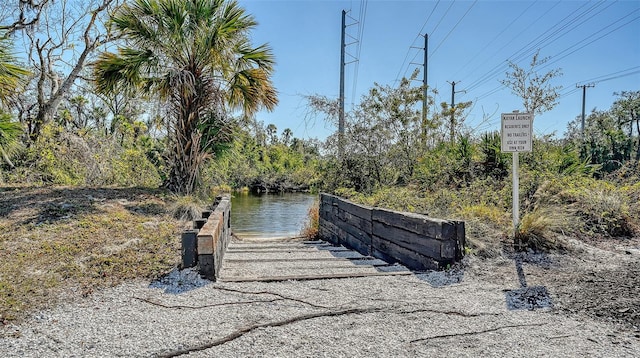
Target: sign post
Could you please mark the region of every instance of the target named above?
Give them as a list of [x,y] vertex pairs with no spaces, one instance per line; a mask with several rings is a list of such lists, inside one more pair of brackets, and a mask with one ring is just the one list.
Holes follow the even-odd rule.
[[505,113],[501,114],[501,152],[512,153],[513,201],[513,219],[514,239],[516,235],[519,222],[519,152],[532,152],[532,133],[533,113],[519,113],[519,110],[512,113]]

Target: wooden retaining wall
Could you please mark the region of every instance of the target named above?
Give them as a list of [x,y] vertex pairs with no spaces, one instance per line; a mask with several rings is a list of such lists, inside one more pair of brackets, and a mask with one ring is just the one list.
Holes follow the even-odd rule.
[[219,277],[223,258],[225,252],[231,239],[231,230],[230,223],[231,205],[230,196],[220,197],[218,203],[204,225],[200,230],[197,236],[198,266],[198,270],[201,275],[206,278],[214,281]]
[[388,262],[398,262],[413,270],[424,270],[437,269],[461,259],[464,253],[465,235],[465,222],[430,218],[424,215],[381,209],[359,205],[329,194],[321,194],[319,231],[321,238],[332,243],[351,248],[363,254],[379,258]]
[[182,267],[192,267],[197,266],[198,271],[202,277],[215,281],[219,277],[223,258],[231,238],[230,218],[231,212],[231,203],[230,196],[223,196],[217,198],[211,210],[204,211],[201,219],[194,220],[194,229],[186,230],[182,233]]

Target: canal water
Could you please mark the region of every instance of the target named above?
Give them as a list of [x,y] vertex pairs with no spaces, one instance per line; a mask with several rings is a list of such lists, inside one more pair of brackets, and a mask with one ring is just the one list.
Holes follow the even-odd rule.
[[313,194],[299,193],[265,194],[257,195],[250,193],[234,193],[231,200],[232,204],[231,225],[233,233],[241,237],[257,237],[266,238],[299,236],[307,218],[308,211],[318,196]]

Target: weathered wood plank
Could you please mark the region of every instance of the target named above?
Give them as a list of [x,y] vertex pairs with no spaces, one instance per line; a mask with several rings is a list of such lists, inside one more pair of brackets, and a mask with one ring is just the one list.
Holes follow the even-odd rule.
[[321,237],[325,240],[338,245],[342,245],[356,250],[364,255],[368,255],[370,251],[371,239],[370,235],[347,223],[338,219],[332,222],[321,218],[319,224]]
[[354,259],[343,258],[339,257],[321,257],[293,258],[288,257],[286,258],[259,258],[243,259],[239,259],[229,258],[225,259],[225,263],[230,262],[280,262],[303,261],[326,261],[330,262],[333,261],[337,261],[352,262]]
[[215,209],[211,213],[209,217],[200,230],[197,237],[198,257],[198,270],[201,275],[209,279],[214,280],[219,276],[222,264],[223,258],[231,237],[230,226],[230,207],[231,209],[230,197],[221,197],[216,199]]
[[372,238],[372,251],[371,255],[391,263],[399,262],[408,268],[414,270],[433,270],[438,269],[439,263],[432,258],[418,254],[417,252],[407,249],[387,240],[378,237],[374,235]]
[[[361,254],[366,256],[370,255],[371,249],[371,239],[370,235],[365,238],[356,237],[345,231],[341,231],[340,236],[340,240],[341,244],[347,247],[355,250]],[[361,240],[365,239],[366,241]]]
[[258,248],[250,249],[252,248],[242,248],[238,249],[234,248],[229,248],[227,251],[229,255],[233,254],[256,253],[289,253],[294,251],[297,252],[313,252],[318,249],[312,248],[298,247],[300,248],[264,248],[266,249]]
[[441,242],[441,258],[443,259],[447,259],[454,260],[456,257],[456,246],[457,246],[455,241],[448,240],[446,241]]
[[318,247],[330,246],[329,242],[323,245],[313,244],[306,244],[300,241],[296,242],[288,242],[278,243],[254,241],[243,243],[239,243],[235,242],[226,249],[230,251],[239,250],[252,250],[256,249],[260,250],[271,249],[285,249],[289,248],[293,249],[301,247],[307,248],[314,249]]
[[390,210],[375,208],[372,213],[372,221],[380,222],[390,226],[401,227],[408,231],[436,239],[443,239],[442,231],[443,227],[443,223],[449,223],[446,220],[430,218],[426,216],[419,214],[399,212]]
[[331,222],[320,217],[319,222],[320,230],[320,234],[323,240],[330,242],[334,244],[340,244],[340,239],[338,234],[341,230],[335,225]]
[[320,218],[327,220],[331,220],[329,218],[334,211],[337,215],[337,207],[333,208],[338,204],[335,205],[337,198],[334,196],[322,193],[320,196],[320,201],[319,214]]
[[[425,215],[362,206],[331,195],[321,194],[322,209],[320,225],[320,233],[325,240],[352,248],[367,256],[375,251],[379,257],[383,255],[395,262],[405,263],[402,259],[413,260],[410,264],[416,267],[431,268],[436,268],[439,262],[443,263],[461,259],[464,255],[465,233],[464,222],[431,218]],[[378,238],[379,247],[375,246],[373,235]],[[384,253],[383,247],[390,247],[392,251]],[[411,251],[417,256],[412,258]]]
[[455,258],[457,260],[461,260],[464,255],[464,248],[466,244],[466,230],[464,221],[456,221],[456,227],[457,237],[455,251],[456,251]]
[[222,215],[218,213],[214,212],[207,221],[204,225],[199,231],[197,237],[197,250],[198,254],[203,255],[210,255],[215,252],[218,238],[222,235]]
[[282,275],[305,274],[351,273],[354,272],[373,272],[377,269],[371,265],[356,265],[347,261],[333,261],[329,262],[307,261],[278,261],[265,263],[266,262],[225,262],[224,275],[228,277],[231,276],[263,276]]
[[267,282],[288,281],[293,280],[297,281],[316,280],[334,279],[355,278],[363,277],[382,276],[411,275],[414,274],[410,271],[394,271],[390,272],[375,272],[345,273],[325,274],[303,275],[266,276],[260,277],[261,276],[249,277],[221,277],[218,281],[225,282]]
[[[348,222],[337,220],[334,224],[342,231],[351,235],[354,239],[358,240],[367,245],[370,245],[371,241],[371,236],[368,232],[363,231],[359,228],[349,224]],[[344,238],[344,234],[339,237]]]
[[350,214],[358,217],[367,221],[371,221],[371,217],[373,208],[371,207],[356,204],[347,200],[341,199],[337,201],[337,205],[339,210]]
[[204,255],[198,255],[198,271],[201,275],[210,280],[216,280],[215,272],[214,257],[210,254],[206,254]]
[[397,245],[409,250],[414,251],[422,255],[437,259],[441,256],[441,242],[397,227],[387,225],[383,223],[373,221],[373,229],[374,235],[387,241],[393,242]]
[[368,235],[371,235],[372,231],[372,224],[371,219],[364,219],[358,216],[351,214],[350,212],[339,210],[338,215],[338,219],[362,231]]

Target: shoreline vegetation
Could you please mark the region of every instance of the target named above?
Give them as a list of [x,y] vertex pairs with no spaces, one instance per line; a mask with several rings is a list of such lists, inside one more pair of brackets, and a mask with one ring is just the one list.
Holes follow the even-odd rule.
[[[180,263],[179,233],[189,219],[218,194],[243,189],[264,192],[295,190],[324,191],[367,205],[425,214],[432,217],[465,220],[467,231],[467,254],[482,260],[505,256],[516,239],[524,251],[571,255],[571,239],[608,250],[620,243],[637,244],[640,233],[640,88],[616,92],[610,108],[590,111],[585,118],[555,118],[568,124],[565,134],[533,135],[533,151],[520,155],[520,226],[511,228],[512,192],[511,156],[502,152],[500,131],[479,132],[464,122],[474,102],[436,103],[438,89],[415,86],[418,71],[393,86],[374,83],[339,124],[340,100],[320,95],[304,96],[308,113],[302,118],[287,118],[293,127],[318,116],[333,127],[345,129],[322,140],[296,137],[292,130],[259,121],[255,115],[260,109],[274,109],[278,96],[271,80],[275,61],[270,45],[250,43],[257,23],[236,1],[120,1],[105,0],[101,7],[69,13],[62,1],[16,2],[7,5],[7,23],[0,27],[0,278],[0,322],[13,322],[68,297],[89,295],[96,289],[115,285],[129,279],[158,277]],[[559,69],[537,72],[547,60],[537,51],[527,69],[510,62],[505,79],[495,78],[522,98],[522,110],[535,114],[552,110],[559,97]],[[79,17],[61,22],[66,38],[48,40],[39,35],[61,32],[39,14]],[[31,44],[26,63],[19,62],[14,52],[18,34]],[[64,64],[58,51],[82,51]],[[317,214],[311,210],[307,235],[313,235]],[[435,109],[423,117],[422,104]]]

